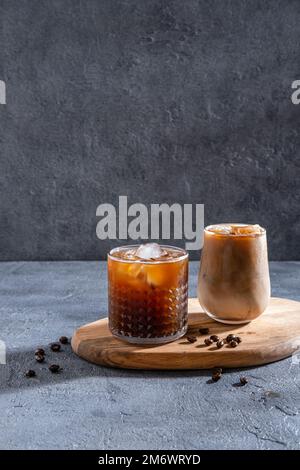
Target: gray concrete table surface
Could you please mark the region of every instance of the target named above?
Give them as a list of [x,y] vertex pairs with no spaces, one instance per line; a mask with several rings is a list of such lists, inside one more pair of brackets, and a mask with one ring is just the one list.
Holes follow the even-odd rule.
[[[234,369],[225,373],[219,382],[209,384],[210,371],[135,371],[104,368],[87,363],[74,355],[69,346],[64,346],[62,352],[50,354],[48,344],[63,335],[71,336],[76,327],[105,316],[107,311],[107,293],[106,264],[102,262],[2,262],[0,266],[0,338],[7,346],[7,365],[0,365],[0,449],[221,449],[299,449],[300,366],[290,358],[269,365],[241,370]],[[273,262],[271,266],[272,295],[300,300],[300,262]],[[190,296],[195,296],[198,262],[190,263]],[[38,345],[47,348],[47,364],[36,364],[33,352]],[[48,371],[48,362],[60,363],[64,370],[57,376]],[[251,381],[244,387],[234,387],[241,374],[246,374]],[[26,379],[23,372],[32,367],[37,371],[37,378]]]

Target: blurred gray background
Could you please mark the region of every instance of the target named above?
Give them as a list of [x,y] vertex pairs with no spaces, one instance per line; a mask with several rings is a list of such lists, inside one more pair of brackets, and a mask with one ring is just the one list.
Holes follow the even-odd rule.
[[[116,242],[100,242],[96,236],[96,207],[103,202],[116,204],[120,195],[128,195],[128,203],[205,203],[205,222],[242,221],[261,224],[268,229],[270,259],[300,259],[300,202],[299,187],[300,165],[300,107],[291,103],[291,83],[300,77],[300,2],[284,0],[259,1],[199,0],[0,0],[0,79],[7,82],[7,105],[0,105],[0,260],[16,260],[101,259]],[[195,251],[191,257],[200,257]]]

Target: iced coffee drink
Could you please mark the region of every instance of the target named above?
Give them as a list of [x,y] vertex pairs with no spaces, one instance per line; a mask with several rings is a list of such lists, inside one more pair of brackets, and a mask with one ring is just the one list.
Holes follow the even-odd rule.
[[154,344],[170,342],[184,335],[187,329],[188,277],[188,254],[180,248],[165,246],[150,243],[145,245],[135,246],[126,246],[114,249],[108,254],[109,322],[109,328],[113,335],[128,342],[144,344]]
[[266,235],[266,231],[258,225],[232,224],[223,224],[221,225],[212,225],[205,228],[204,235],[204,244],[202,252],[198,284],[198,299],[205,312],[214,319],[223,323],[236,324],[249,322],[259,316],[267,307],[270,296],[270,285]]

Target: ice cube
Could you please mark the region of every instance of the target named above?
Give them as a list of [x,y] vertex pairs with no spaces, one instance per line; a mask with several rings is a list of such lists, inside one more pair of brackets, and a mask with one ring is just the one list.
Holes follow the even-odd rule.
[[134,260],[136,257],[136,250],[134,249],[130,249],[125,252],[125,254],[124,258],[128,260]]
[[162,250],[160,246],[156,243],[146,243],[148,244],[144,244],[140,245],[136,251],[136,256],[142,259],[154,259],[159,258],[164,255],[164,250]]
[[247,225],[237,226],[233,226],[233,230],[234,234],[243,235],[254,235],[261,234],[263,231],[263,229],[257,224],[253,225]]
[[216,226],[212,226],[212,231],[216,233],[224,234],[225,235],[229,235],[231,232],[231,226],[229,225],[214,225]]
[[146,281],[146,275],[144,271],[144,266],[136,263],[131,263],[128,269],[128,274],[133,277],[137,279],[144,280]]

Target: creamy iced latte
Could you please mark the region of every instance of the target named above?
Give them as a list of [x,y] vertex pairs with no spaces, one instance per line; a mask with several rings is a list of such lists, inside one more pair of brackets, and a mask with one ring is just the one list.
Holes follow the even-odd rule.
[[198,284],[198,297],[201,305],[206,313],[216,320],[225,323],[236,324],[249,322],[259,316],[267,307],[270,296],[270,285],[266,235],[266,231],[258,225],[232,224],[221,224],[206,227],[204,233],[204,244],[202,252]]

